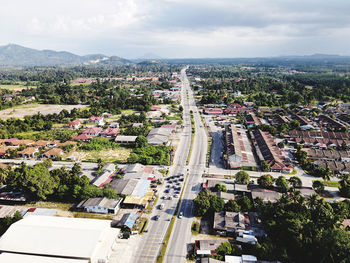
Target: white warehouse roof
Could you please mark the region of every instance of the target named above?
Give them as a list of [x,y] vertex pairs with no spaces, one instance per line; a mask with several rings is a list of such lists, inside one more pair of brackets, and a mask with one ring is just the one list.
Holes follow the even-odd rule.
[[90,261],[86,260],[71,259],[63,258],[52,257],[38,256],[27,255],[21,254],[7,253],[4,253],[0,254],[0,262],[9,263],[87,263]]
[[32,255],[60,257],[65,257],[75,259],[84,259],[88,260],[92,263],[98,262],[98,259],[107,259],[111,251],[113,245],[117,237],[118,230],[110,227],[111,221],[107,220],[88,219],[45,216],[33,216],[24,217],[25,218],[13,224],[0,239],[0,252],[24,253]]

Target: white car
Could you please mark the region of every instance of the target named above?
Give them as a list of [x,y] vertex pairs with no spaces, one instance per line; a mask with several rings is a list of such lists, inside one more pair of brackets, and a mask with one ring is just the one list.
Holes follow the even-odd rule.
[[181,219],[183,216],[183,212],[180,212],[178,217]]

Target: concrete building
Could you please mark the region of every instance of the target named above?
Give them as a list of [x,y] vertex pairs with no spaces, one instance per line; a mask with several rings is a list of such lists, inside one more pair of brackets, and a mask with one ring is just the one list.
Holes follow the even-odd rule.
[[250,143],[245,129],[237,127],[233,124],[225,125],[225,130],[224,134],[226,150],[226,164],[228,168],[235,169],[239,169],[243,167],[256,167],[256,163],[254,157]]
[[116,143],[123,145],[134,145],[136,142],[137,136],[120,135],[118,135],[115,140]]
[[80,209],[91,213],[112,214],[116,214],[120,207],[120,202],[121,204],[122,199],[109,199],[105,197],[101,197],[97,198],[90,198],[86,200],[81,201],[77,206],[77,209]]
[[[119,230],[111,228],[111,221],[106,220],[58,217],[48,216],[37,216],[31,215],[13,224],[0,239],[0,253],[12,253],[1,257],[8,258],[14,262],[33,262],[37,263],[42,262],[55,262],[59,263],[63,262],[76,263],[98,263],[105,262],[107,263],[116,240]],[[28,257],[21,261],[24,255]],[[50,261],[45,261],[49,257]],[[0,262],[9,262],[4,260]]]

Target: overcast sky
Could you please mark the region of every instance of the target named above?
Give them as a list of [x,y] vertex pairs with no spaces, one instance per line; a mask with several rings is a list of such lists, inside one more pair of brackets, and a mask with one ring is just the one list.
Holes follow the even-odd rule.
[[37,49],[65,50],[81,55],[96,53],[134,58],[150,52],[163,57],[243,57],[290,55],[301,55],[319,53],[350,55],[350,0],[181,0],[40,0],[0,0],[0,45],[14,43]]

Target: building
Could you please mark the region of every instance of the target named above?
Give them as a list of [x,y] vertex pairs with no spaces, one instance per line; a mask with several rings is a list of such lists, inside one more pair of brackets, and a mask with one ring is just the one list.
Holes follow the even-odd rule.
[[228,235],[232,235],[236,233],[240,230],[246,230],[246,225],[250,224],[249,223],[249,216],[242,213],[232,212],[223,211],[219,212],[214,213],[214,220],[213,229],[215,230],[219,233]]
[[81,135],[77,135],[72,138],[74,140],[82,141],[86,142],[90,141],[91,138],[93,138],[93,136],[85,134],[79,134]]
[[272,135],[266,132],[259,130],[254,130],[252,133],[252,138],[254,138],[254,145],[259,159],[261,163],[266,162],[270,167],[272,171],[281,172],[285,172],[290,173],[293,169],[292,165],[289,161],[285,161],[285,158],[281,150],[277,145]]
[[93,127],[86,129],[81,133],[84,134],[96,137],[97,136],[101,133],[103,129],[99,127]]
[[112,214],[116,214],[120,207],[120,202],[121,204],[122,199],[109,199],[105,197],[101,197],[97,198],[90,198],[86,200],[81,201],[77,206],[77,209],[80,209],[91,213]]
[[225,158],[227,167],[233,169],[238,169],[244,167],[256,167],[256,165],[254,157],[250,143],[245,129],[239,128],[232,124],[227,124],[229,125],[225,125],[225,130],[224,134],[226,150],[226,154]]
[[135,188],[139,180],[137,179],[126,179],[122,178],[124,179],[115,179],[111,181],[111,183],[110,188],[117,191],[118,194],[127,195],[131,195]]
[[256,116],[255,113],[251,112],[253,113],[251,113],[247,115],[246,114],[245,120],[245,124],[246,122],[247,127],[251,127],[261,125],[262,123],[262,122],[259,117]]
[[116,143],[123,145],[135,145],[137,137],[137,136],[122,135],[118,135],[115,140]]
[[98,117],[92,116],[94,117],[91,117],[90,116],[89,121],[94,123],[100,126],[104,125],[104,118],[102,117]]
[[67,124],[67,127],[71,129],[78,129],[81,125],[81,124],[80,120],[75,120],[71,121],[71,122]]
[[263,202],[275,202],[280,199],[281,195],[281,194],[275,191],[266,189],[257,188],[251,190],[252,199],[255,200],[256,198],[260,198]]
[[119,128],[110,128],[110,127],[106,129],[101,132],[100,135],[103,137],[109,137],[109,138],[117,136],[119,134],[120,130]]
[[221,115],[223,114],[223,110],[220,108],[205,108],[204,110],[204,114],[211,115]]
[[103,173],[98,176],[96,176],[92,183],[94,185],[101,188],[106,184],[112,181],[116,167],[115,164],[109,163],[111,164],[107,164],[102,168],[103,172]]
[[62,155],[65,152],[60,148],[53,148],[43,154],[42,156],[45,158],[56,158]]
[[24,158],[33,158],[35,157],[35,153],[39,152],[37,147],[28,147],[24,149],[25,150],[19,151],[17,152],[18,156]]
[[171,135],[171,129],[167,128],[154,128],[149,132],[147,136],[148,144],[153,145],[166,145],[168,142]]
[[[109,258],[116,240],[119,230],[111,228],[111,221],[107,220],[88,219],[47,216],[37,216],[31,215],[11,225],[4,235],[0,239],[0,252],[5,253],[11,253],[13,262],[50,262],[94,263],[107,262]],[[23,255],[29,256],[32,261],[20,261]],[[45,261],[45,258],[50,258],[50,261]]]
[[216,250],[223,242],[227,242],[227,240],[195,240],[195,248],[197,255],[217,255]]

